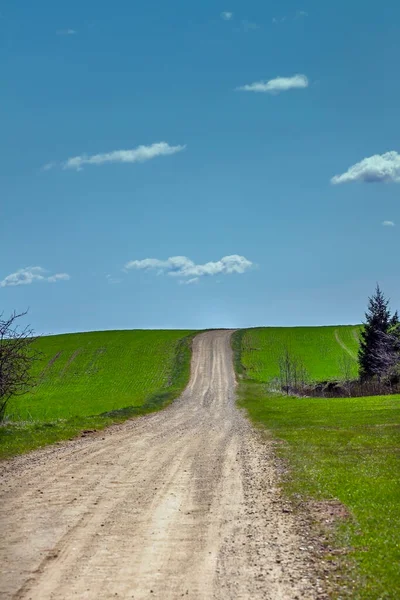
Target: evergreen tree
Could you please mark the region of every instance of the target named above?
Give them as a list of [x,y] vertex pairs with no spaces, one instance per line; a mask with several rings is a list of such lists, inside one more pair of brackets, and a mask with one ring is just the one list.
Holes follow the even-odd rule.
[[400,321],[398,313],[398,311],[396,310],[390,321],[390,326],[388,331],[391,336],[396,340],[397,340],[397,349],[399,352],[400,336]]
[[368,310],[365,314],[366,321],[361,336],[360,347],[358,355],[360,378],[364,380],[371,378],[375,376],[381,377],[387,369],[388,355],[394,351],[390,342],[389,329],[397,324],[398,320],[397,310],[392,318],[389,308],[389,301],[387,301],[378,284],[377,286],[374,295],[369,298]]
[[400,323],[399,315],[397,309],[391,318],[391,319],[390,323],[391,327],[396,328]]

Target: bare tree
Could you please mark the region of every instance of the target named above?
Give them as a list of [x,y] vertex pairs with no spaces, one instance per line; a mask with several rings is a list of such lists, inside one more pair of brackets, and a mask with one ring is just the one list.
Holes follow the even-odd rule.
[[0,422],[4,419],[5,414],[8,402],[14,396],[18,396],[27,392],[34,384],[34,378],[32,375],[32,368],[33,362],[39,358],[40,354],[32,345],[37,339],[33,334],[33,330],[28,326],[21,328],[18,323],[18,320],[26,315],[27,311],[18,314],[14,311],[9,318],[3,319],[3,313],[0,314]]
[[291,384],[292,378],[292,366],[290,354],[288,348],[285,348],[282,354],[279,358],[279,378],[281,389],[286,391],[288,395]]
[[282,391],[283,389],[288,394],[291,392],[297,393],[303,391],[308,379],[308,375],[302,360],[291,354],[290,350],[286,347],[283,351],[279,359],[279,380]]
[[371,354],[371,361],[375,368],[379,379],[390,372],[390,370],[398,364],[400,357],[400,341],[396,335],[379,331],[376,334],[376,342]]
[[352,385],[354,361],[351,357],[347,352],[343,352],[339,359],[339,365],[340,379],[342,386],[346,391],[349,396],[351,396],[351,389]]

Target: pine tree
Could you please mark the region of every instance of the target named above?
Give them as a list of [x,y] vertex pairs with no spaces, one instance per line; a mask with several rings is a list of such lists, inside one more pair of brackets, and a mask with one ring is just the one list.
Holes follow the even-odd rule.
[[364,380],[371,378],[375,376],[381,377],[385,372],[387,368],[387,357],[392,351],[390,340],[390,336],[387,335],[391,326],[395,325],[398,320],[397,311],[392,318],[389,308],[389,301],[387,301],[378,284],[377,286],[374,295],[369,298],[368,310],[365,314],[366,321],[361,336],[360,347],[358,355],[360,378]]
[[396,328],[400,323],[399,315],[397,309],[391,318],[390,323],[390,325],[391,327]]

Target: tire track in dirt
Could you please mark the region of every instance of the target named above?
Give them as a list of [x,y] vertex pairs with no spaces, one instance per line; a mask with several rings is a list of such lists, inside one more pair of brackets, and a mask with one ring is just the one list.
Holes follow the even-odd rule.
[[338,330],[335,330],[335,338],[337,342],[342,348],[353,360],[357,360],[357,355],[355,352],[348,348],[348,347],[343,341],[341,338]]
[[130,421],[89,437],[44,449],[2,464],[0,516],[2,532],[0,543],[1,580],[0,598],[53,600],[123,598],[172,600],[184,596],[199,600],[319,598],[301,543],[294,516],[283,512],[271,446],[249,423],[234,404],[235,387],[229,331],[212,331],[198,336],[194,339],[191,378],[188,387],[179,400],[163,411]]

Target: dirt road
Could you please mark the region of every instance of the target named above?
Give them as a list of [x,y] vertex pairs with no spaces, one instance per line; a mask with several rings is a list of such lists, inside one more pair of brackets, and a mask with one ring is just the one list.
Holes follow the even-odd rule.
[[234,404],[235,385],[230,344],[230,331],[214,331],[195,337],[190,384],[182,397],[165,410],[124,424],[101,433],[20,457],[0,466],[1,484],[0,597],[39,600],[100,599],[121,598],[174,600],[186,596],[193,599],[290,599],[319,597],[307,574],[307,558],[301,546],[293,516],[283,511],[270,447],[251,426]]

